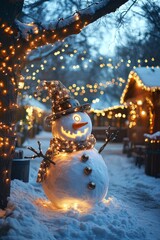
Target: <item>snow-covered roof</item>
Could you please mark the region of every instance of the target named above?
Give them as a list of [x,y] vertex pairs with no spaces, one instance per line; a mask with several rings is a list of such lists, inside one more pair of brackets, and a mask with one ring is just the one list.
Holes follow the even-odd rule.
[[156,132],[152,134],[149,134],[145,133],[144,136],[145,137],[151,140],[160,140],[160,131]]
[[110,107],[112,107],[119,104],[119,102],[117,101],[113,101],[112,103],[104,102],[98,101],[100,102],[97,102],[93,104],[91,104],[91,108],[97,110],[102,110],[106,109]]
[[108,108],[111,107],[118,105],[119,105],[119,100],[118,100],[114,98],[109,97],[111,96],[106,95],[105,98],[99,99],[94,103],[91,104],[91,109],[98,110],[103,110]]
[[47,107],[43,104],[37,100],[36,99],[27,97],[28,98],[23,99],[21,105],[24,105],[36,107],[41,109],[45,111],[48,111]]
[[160,68],[153,68],[139,67],[134,70],[134,72],[136,72],[143,83],[146,87],[160,87]]
[[126,85],[124,90],[123,91],[120,101],[121,104],[123,104],[126,98],[128,98],[130,94],[128,96],[128,91],[131,90],[130,92],[134,93],[133,92],[130,88],[132,88],[131,83],[133,83],[133,79],[135,80],[138,85],[142,89],[146,91],[153,91],[160,90],[160,68],[154,68],[138,67],[140,68],[136,68],[130,72],[128,77],[128,81]]

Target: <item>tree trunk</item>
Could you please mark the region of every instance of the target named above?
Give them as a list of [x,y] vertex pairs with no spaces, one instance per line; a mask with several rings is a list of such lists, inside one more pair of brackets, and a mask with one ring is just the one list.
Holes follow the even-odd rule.
[[7,204],[7,197],[9,196],[10,192],[10,183],[11,167],[11,163],[14,150],[14,144],[15,140],[14,127],[15,112],[16,104],[16,95],[14,81],[14,77],[12,73],[8,75],[4,75],[0,72],[0,92],[1,96],[0,109],[0,208],[5,208]]
[[0,207],[1,209],[5,209],[7,205],[7,199],[10,195],[10,183],[11,167],[11,159],[7,158],[7,159],[1,157],[0,160],[0,176],[3,176],[0,179]]
[[14,125],[15,113],[17,99],[17,85],[15,73],[15,70],[17,66],[16,62],[20,54],[20,41],[16,38],[18,31],[14,28],[12,26],[16,17],[21,10],[23,5],[23,0],[1,0],[0,5],[0,208],[4,209],[7,205],[7,199],[10,194],[11,172],[11,167],[14,150],[15,142],[15,129]]
[[10,183],[11,169],[11,165],[14,149],[15,136],[14,131],[14,126],[15,110],[17,106],[16,104],[17,94],[17,85],[14,72],[16,66],[14,62],[17,57],[15,47],[16,49],[17,41],[14,35],[11,27],[2,20],[0,22],[1,29],[0,27],[0,208],[4,209],[7,205],[7,199],[10,194]]

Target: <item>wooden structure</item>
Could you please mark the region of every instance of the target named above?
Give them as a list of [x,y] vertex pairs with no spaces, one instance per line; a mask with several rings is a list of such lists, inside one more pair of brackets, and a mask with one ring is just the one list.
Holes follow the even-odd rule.
[[90,115],[92,119],[92,122],[94,127],[103,126],[109,126],[119,128],[124,127],[126,126],[127,114],[127,109],[125,106],[121,105],[117,106],[115,106],[106,108],[102,110],[97,110],[91,109],[91,111]]
[[128,107],[128,119],[129,123],[128,128],[128,136],[130,140],[133,144],[143,144],[145,139],[144,138],[144,133],[152,133],[160,130],[160,68],[151,68],[141,67],[137,68],[130,72],[128,79],[128,82],[122,94],[121,99],[121,103]]
[[159,177],[160,177],[160,139],[153,139],[155,140],[149,139],[145,139],[146,141],[146,150],[145,167],[145,173],[150,176]]
[[122,105],[118,105],[118,106],[109,107],[102,110],[97,110],[91,109],[90,116],[92,120],[93,126],[93,133],[98,140],[104,140],[105,138],[105,129],[110,126],[112,132],[116,132],[118,129],[119,133],[115,141],[120,142],[122,142],[123,138],[126,137],[127,133],[127,109],[126,107]]

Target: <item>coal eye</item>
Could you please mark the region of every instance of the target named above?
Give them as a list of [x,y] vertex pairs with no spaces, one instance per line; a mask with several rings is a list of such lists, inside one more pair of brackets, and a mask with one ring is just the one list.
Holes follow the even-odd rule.
[[73,118],[75,122],[79,122],[81,119],[81,117],[77,114],[76,113],[73,117]]

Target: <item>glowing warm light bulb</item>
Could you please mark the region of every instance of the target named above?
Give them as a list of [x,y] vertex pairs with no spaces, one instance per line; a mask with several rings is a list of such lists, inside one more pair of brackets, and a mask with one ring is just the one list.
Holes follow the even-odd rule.
[[142,105],[143,101],[142,103],[142,100],[139,100],[137,101],[137,105],[140,105],[138,106]]
[[142,117],[143,116],[147,115],[146,114],[146,113],[143,109],[141,112]]

